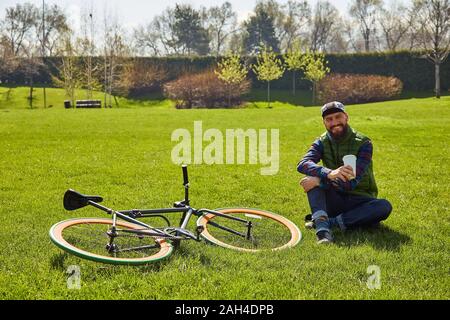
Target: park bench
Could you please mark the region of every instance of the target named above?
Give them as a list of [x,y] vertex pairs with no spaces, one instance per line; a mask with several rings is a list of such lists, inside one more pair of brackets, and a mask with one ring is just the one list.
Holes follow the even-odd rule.
[[77,100],[76,103],[76,108],[101,108],[101,101],[99,100]]

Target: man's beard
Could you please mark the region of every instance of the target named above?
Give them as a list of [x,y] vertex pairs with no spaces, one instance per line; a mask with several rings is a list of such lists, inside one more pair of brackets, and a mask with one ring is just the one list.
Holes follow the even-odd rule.
[[[327,130],[328,132],[334,140],[339,140],[347,133],[348,129],[348,124],[343,124],[345,125],[338,125],[331,128],[329,129],[331,130]],[[332,132],[332,129],[340,126],[343,128],[340,132],[336,134]]]

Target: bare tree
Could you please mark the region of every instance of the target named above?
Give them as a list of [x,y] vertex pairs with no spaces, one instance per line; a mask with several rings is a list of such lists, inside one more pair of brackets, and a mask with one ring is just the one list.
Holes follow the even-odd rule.
[[398,49],[406,39],[407,34],[411,27],[412,20],[411,20],[406,7],[400,3],[395,0],[390,3],[389,8],[380,8],[378,16],[378,22],[380,26],[383,36],[384,42],[384,47],[389,50],[394,51]]
[[419,42],[421,46],[426,52],[425,57],[433,63],[435,67],[435,90],[436,98],[440,98],[441,91],[440,76],[440,66],[448,57],[450,49],[450,7],[449,0],[416,0],[414,3],[414,11],[417,12],[417,32],[419,36]]
[[[9,39],[5,36],[0,35],[0,83],[8,83],[8,79],[11,74],[17,69],[17,65],[19,61],[14,55],[11,46],[10,48],[10,43]],[[9,87],[5,94],[6,101],[10,100],[12,89],[12,87]]]
[[29,36],[32,30],[36,23],[39,14],[37,8],[33,5],[29,3],[22,4],[16,4],[16,6],[7,8],[5,18],[2,24],[2,29],[4,34],[8,39],[10,43],[10,47],[14,56],[18,56],[21,50],[26,46],[25,41],[27,36]]
[[96,79],[95,74],[99,67],[94,62],[94,57],[96,53],[96,24],[95,22],[96,14],[92,6],[83,9],[81,16],[81,36],[78,40],[84,68],[84,87],[86,90],[86,98],[90,101],[93,97],[93,90],[98,88],[98,82]]
[[350,41],[345,35],[345,25],[344,21],[340,15],[334,18],[335,22],[332,27],[330,31],[330,35],[323,52],[332,53],[345,53],[349,52],[350,48]]
[[372,39],[375,37],[376,29],[376,15],[382,3],[382,0],[353,0],[353,3],[350,8],[350,15],[356,20],[361,34],[364,40],[364,48],[367,53],[371,50]]
[[34,95],[33,97],[34,89],[34,77],[39,74],[39,69],[43,67],[42,59],[40,56],[40,49],[32,42],[28,42],[26,46],[22,43],[22,52],[23,56],[19,60],[17,68],[23,72],[28,83],[29,87],[29,97],[28,97],[30,109],[33,109],[33,105]]
[[63,11],[58,5],[55,4],[50,7],[45,7],[44,12],[41,12],[43,19],[41,17],[37,18],[34,25],[36,34],[36,38],[44,49],[45,51],[43,54],[46,56],[53,56],[55,52],[55,47],[60,37],[70,29],[68,24],[66,15]]
[[119,104],[116,95],[116,84],[118,84],[121,71],[124,67],[126,62],[126,59],[129,55],[129,49],[126,44],[127,42],[124,31],[121,27],[117,18],[114,18],[105,13],[104,18],[104,46],[103,50],[104,66],[104,101],[105,107],[112,107],[112,98],[114,98],[117,107]]
[[237,14],[233,11],[231,3],[225,2],[220,6],[216,6],[208,8],[210,9],[203,8],[202,13],[202,18],[205,22],[205,28],[207,29],[211,39],[211,44],[213,53],[217,56],[223,53],[224,44],[229,36],[234,32],[236,32]]
[[327,1],[323,1],[319,0],[316,5],[312,19],[311,23],[311,39],[310,50],[314,52],[320,51],[324,52],[332,36],[333,29],[339,20],[339,12],[331,3]]
[[152,21],[148,25],[139,27],[134,30],[133,38],[136,46],[141,52],[145,53],[149,52],[153,55],[174,55],[181,54],[178,45],[178,41],[175,29],[175,13],[173,8],[166,8],[161,14],[154,17]]
[[134,46],[138,52],[142,55],[159,56],[162,54],[162,49],[160,45],[160,35],[155,29],[152,23],[145,26],[139,26],[133,30],[133,36]]
[[297,1],[289,0],[282,8],[281,23],[280,42],[280,46],[282,51],[286,52],[291,49],[297,39],[305,37],[307,27],[311,14],[311,10],[307,0],[298,2]]
[[77,42],[73,38],[73,33],[70,30],[61,36],[55,47],[56,53],[60,58],[60,62],[56,66],[59,74],[52,76],[55,86],[64,88],[67,98],[69,98],[72,106],[75,106],[76,93],[76,89],[82,86],[83,71],[79,64],[79,48],[76,47]]

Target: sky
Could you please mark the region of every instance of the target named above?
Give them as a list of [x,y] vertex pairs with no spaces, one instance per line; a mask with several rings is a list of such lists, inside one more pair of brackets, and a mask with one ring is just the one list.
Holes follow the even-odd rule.
[[[164,11],[167,7],[172,7],[177,3],[184,3],[193,5],[194,8],[218,6],[227,0],[128,0],[45,0],[46,5],[56,3],[65,10],[72,25],[79,26],[79,18],[82,8],[94,6],[94,12],[102,16],[105,8],[116,17],[126,29],[131,30],[139,25],[144,25],[150,22],[154,16],[159,14]],[[228,0],[232,5],[233,9],[238,15],[239,22],[245,20],[252,11],[256,3],[256,0]],[[0,17],[4,16],[5,9],[20,3],[30,2],[38,6],[42,6],[42,0],[0,0]],[[328,0],[342,13],[347,12],[350,0]],[[311,6],[314,6],[317,0],[308,0]],[[284,4],[288,0],[278,0],[279,3]],[[99,23],[103,19],[99,18]]]

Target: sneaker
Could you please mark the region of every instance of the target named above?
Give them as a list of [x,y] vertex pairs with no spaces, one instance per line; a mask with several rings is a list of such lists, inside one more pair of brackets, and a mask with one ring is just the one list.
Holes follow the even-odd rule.
[[306,215],[304,219],[305,223],[305,225],[304,223],[306,229],[314,229],[315,227],[315,225],[313,221],[312,220],[312,216],[313,215],[310,214]]
[[333,242],[333,238],[330,232],[325,230],[317,233],[317,243],[320,244],[329,244]]

